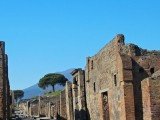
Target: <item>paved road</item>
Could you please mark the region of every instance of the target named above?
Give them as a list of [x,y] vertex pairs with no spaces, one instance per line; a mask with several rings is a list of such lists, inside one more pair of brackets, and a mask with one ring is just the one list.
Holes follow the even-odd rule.
[[12,117],[11,120],[35,120],[31,118],[26,118],[23,112],[19,110],[15,110],[14,113],[13,115],[12,113]]
[[39,118],[35,119],[26,117],[26,115],[22,112],[24,111],[16,110],[15,111],[13,115],[12,114],[12,119],[10,120],[53,120],[55,119],[50,119],[47,117]]
[[10,120],[33,120],[35,119],[29,118],[20,117],[16,116],[17,117],[12,117],[12,119]]

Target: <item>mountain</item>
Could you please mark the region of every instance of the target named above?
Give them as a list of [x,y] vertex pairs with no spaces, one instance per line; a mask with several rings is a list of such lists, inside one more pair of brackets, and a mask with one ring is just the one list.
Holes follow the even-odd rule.
[[[23,90],[24,91],[24,95],[23,99],[28,99],[36,96],[43,95],[43,94],[52,90],[52,87],[49,87],[45,90],[42,89],[38,87],[38,83],[34,85]],[[75,69],[68,69],[68,70],[61,72],[56,72],[62,74],[70,81],[72,81],[72,75],[70,73]],[[55,85],[55,90],[61,90],[65,87],[59,85]]]

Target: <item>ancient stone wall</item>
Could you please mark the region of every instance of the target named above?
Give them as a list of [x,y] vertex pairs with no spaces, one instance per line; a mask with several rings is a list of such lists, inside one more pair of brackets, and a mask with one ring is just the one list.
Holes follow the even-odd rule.
[[9,119],[10,115],[10,88],[8,76],[8,58],[6,54],[5,53],[5,43],[1,41],[0,42],[0,120],[2,120]]
[[[121,119],[125,120],[126,119],[134,120],[134,100],[131,100],[134,98],[133,93],[133,85],[131,81],[132,81],[132,72],[128,71],[130,67],[132,68],[131,61],[130,57],[126,57],[126,59],[121,55],[121,51],[122,49],[125,45],[124,40],[124,36],[122,35],[118,35],[107,45],[98,53],[94,56],[92,57],[88,57],[85,72],[86,80],[85,78],[86,86],[86,91],[87,105],[89,113],[89,119],[94,120],[100,119],[98,120],[109,119],[114,120]],[[130,114],[126,114],[126,107],[127,105],[130,109]],[[128,62],[130,66],[127,66],[126,66],[122,64],[126,62]],[[124,100],[124,96],[126,96],[126,100]],[[123,70],[126,69],[125,71]],[[129,73],[129,78],[128,76]],[[126,82],[123,81],[128,81]]]
[[23,112],[26,116],[35,117],[42,117],[53,118],[57,118],[58,113],[60,116],[60,96],[56,96],[52,97],[53,96],[48,97],[44,96],[41,96],[33,99],[21,101],[19,104],[19,109],[23,111]]
[[39,112],[38,109],[39,109],[38,106],[39,106],[38,103],[39,105],[38,100],[36,100],[31,102],[30,102],[31,116],[39,116]]
[[25,116],[29,115],[28,102],[26,100],[25,102],[21,102],[18,104],[19,110],[23,111],[24,115],[27,115]]
[[8,57],[9,56],[5,55],[5,75],[6,89],[6,118],[9,120],[11,115],[10,106],[11,108],[11,102],[10,89],[10,85],[8,75]]
[[119,34],[108,44],[100,50],[97,54],[92,57],[88,57],[86,66],[85,71],[81,69],[76,69],[71,73],[73,77],[73,83],[67,82],[65,88],[59,96],[52,98],[48,97],[41,100],[40,109],[40,115],[61,119],[68,120],[159,120],[160,115],[159,110],[160,112],[160,88],[160,71],[160,51],[148,51],[137,46],[133,44],[125,44],[124,37],[123,35]]
[[14,93],[11,89],[10,92],[10,117],[12,114],[12,112],[14,108],[15,98],[14,97]]
[[0,120],[5,120],[6,118],[6,95],[5,97],[6,93],[6,89],[5,74],[5,43],[4,42],[0,42]]
[[67,114],[66,101],[66,94],[65,89],[61,92],[60,97],[60,116],[62,120],[66,120],[67,118]]
[[132,60],[132,66],[133,79],[134,93],[135,111],[135,115],[136,119],[138,119],[142,120],[143,118],[142,101],[142,93],[143,95],[141,88],[141,81],[148,77],[149,77],[155,72],[160,69],[160,55],[158,51],[150,51],[144,50],[135,45],[132,44],[127,46],[130,52],[127,54],[131,56]]
[[[47,107],[46,101],[45,103],[42,99],[41,101],[40,105],[41,103],[40,110],[40,116],[46,116],[47,118],[47,112],[48,114]],[[37,107],[38,107],[38,106],[37,105]]]
[[72,83],[71,83],[67,81],[66,84],[65,88],[66,94],[66,107],[67,111],[66,109],[67,116],[67,120],[73,120],[74,119],[73,116],[73,103],[72,90]]
[[56,118],[58,113],[59,114],[60,114],[60,110],[59,109],[60,105],[60,101],[58,100],[60,100],[60,96],[53,96],[55,97],[50,97],[50,100],[48,102],[48,117]]
[[119,100],[121,108],[120,115],[120,119],[133,120],[135,119],[135,108],[134,99],[133,82],[133,78],[132,67],[133,69],[131,57],[127,55],[123,54],[119,55],[121,56],[117,55],[120,57],[117,57],[118,62],[117,63],[118,72],[119,74],[118,79],[122,80],[120,82],[120,84],[121,86],[119,91],[121,91],[122,95],[121,99]]
[[53,117],[56,115],[55,112],[58,113],[56,112],[57,110],[57,102],[59,99],[58,95],[57,97],[40,97],[40,102],[41,103],[37,104],[37,108],[39,108],[39,116],[40,116],[50,117],[48,118]]
[[86,108],[86,98],[85,83],[85,74],[84,70],[80,69],[76,69],[71,73],[73,77],[72,91],[73,101],[73,116],[74,120],[80,119],[81,120],[85,120],[87,119]]
[[6,54],[5,53],[5,43],[2,41],[0,41],[0,120],[2,120],[9,119],[10,115],[10,88],[8,76],[8,58]]
[[108,44],[99,52],[95,56],[87,58],[87,63],[85,71],[86,80],[86,90],[87,104],[89,112],[90,119],[96,120],[97,118],[104,119],[110,119],[114,120],[119,119],[129,119],[129,120],[133,119],[142,120],[143,118],[142,102],[142,98],[141,81],[146,78],[150,76],[155,72],[160,69],[160,51],[148,51],[140,48],[136,45],[132,44],[125,45],[124,40],[124,35],[118,35]]
[[152,75],[154,76],[147,78],[146,79],[142,81],[142,94],[143,110],[143,120],[158,120],[160,117],[160,71],[159,71]]

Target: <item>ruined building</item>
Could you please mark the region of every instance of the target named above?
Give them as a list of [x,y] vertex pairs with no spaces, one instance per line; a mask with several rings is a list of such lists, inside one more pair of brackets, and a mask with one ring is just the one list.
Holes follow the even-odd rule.
[[118,35],[98,53],[94,56],[87,59],[87,64],[85,72],[86,80],[85,78],[86,84],[86,90],[87,104],[90,115],[90,119],[95,120],[101,119],[102,120],[141,120],[147,118],[144,120],[149,120],[146,114],[151,117],[160,116],[160,103],[159,105],[160,99],[158,98],[157,100],[156,96],[159,96],[159,90],[160,90],[158,82],[158,77],[156,77],[153,81],[152,76],[156,71],[157,76],[159,76],[158,72],[157,72],[160,68],[160,52],[156,51],[149,51],[142,49],[137,46],[132,44],[126,45],[125,44],[123,35]]
[[10,107],[10,88],[8,76],[8,57],[5,53],[5,43],[1,41],[0,42],[0,120],[9,120],[10,114],[11,114]]
[[[51,105],[45,109],[51,112],[50,117],[58,117],[62,120],[159,120],[160,116],[160,51],[149,51],[141,48],[136,45],[132,44],[125,44],[125,39],[123,35],[119,34],[108,44],[101,49],[97,54],[92,57],[88,57],[86,66],[84,70],[80,69],[76,69],[71,73],[73,77],[73,83],[67,82],[64,90],[62,91],[60,96],[57,96],[56,100],[51,100]],[[47,106],[47,104],[44,105]]]

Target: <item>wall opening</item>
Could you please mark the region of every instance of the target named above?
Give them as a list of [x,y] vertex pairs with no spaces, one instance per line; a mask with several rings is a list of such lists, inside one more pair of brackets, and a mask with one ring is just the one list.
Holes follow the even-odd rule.
[[117,86],[117,75],[114,75],[114,85]]
[[150,71],[151,75],[152,74],[155,72],[154,68],[151,68]]
[[76,77],[74,77],[73,80],[73,84],[78,85],[78,83]]
[[93,88],[94,86],[94,92],[96,92],[96,83],[94,82]]
[[144,69],[143,68],[139,68],[139,73],[143,73],[144,71]]
[[101,100],[102,98],[102,104],[103,116],[103,120],[110,120],[109,113],[109,107],[108,96],[108,92],[103,92],[101,96],[102,96]]
[[91,62],[91,71],[93,68],[93,59]]

